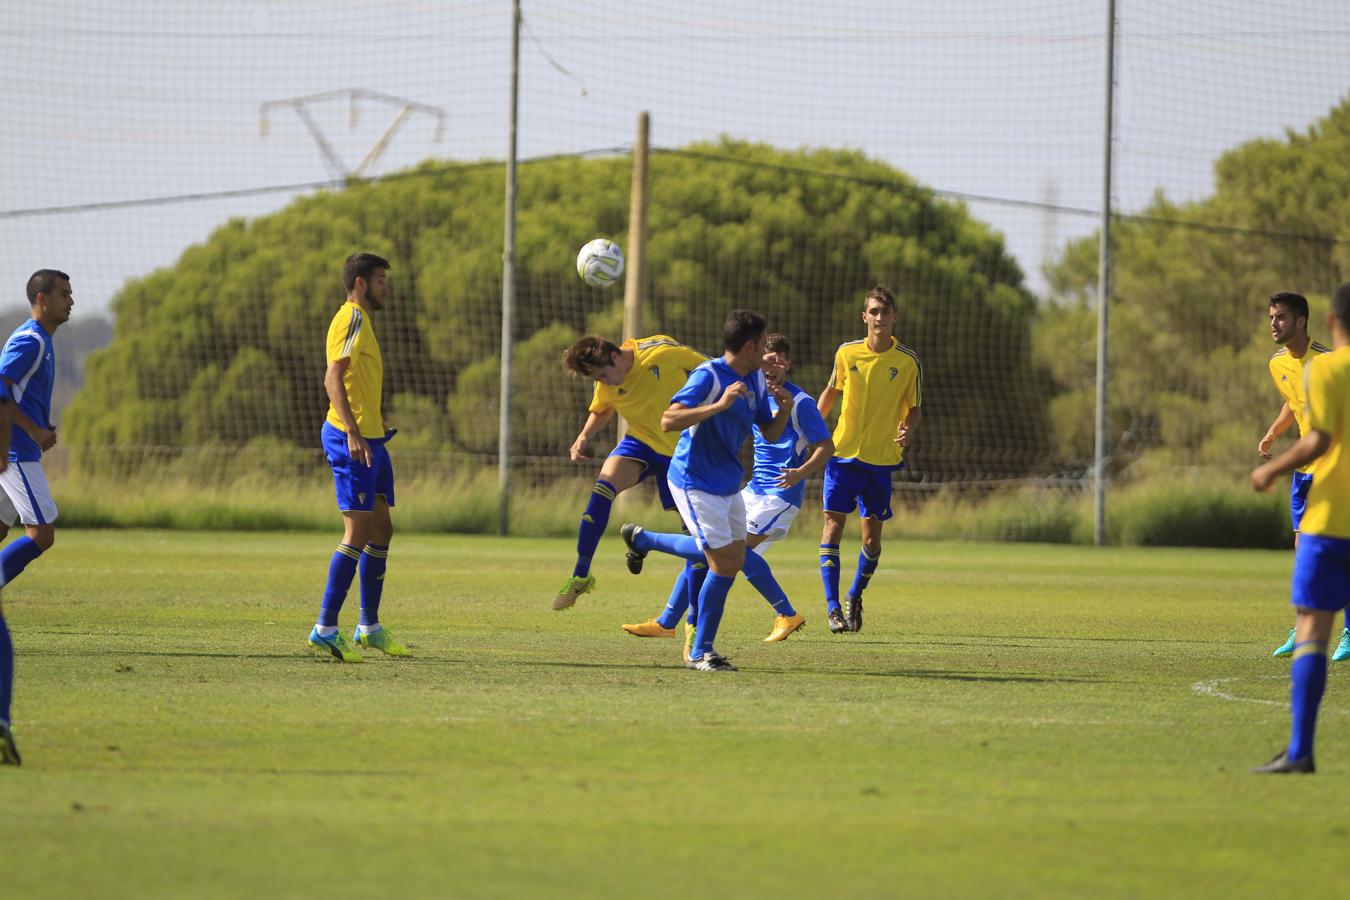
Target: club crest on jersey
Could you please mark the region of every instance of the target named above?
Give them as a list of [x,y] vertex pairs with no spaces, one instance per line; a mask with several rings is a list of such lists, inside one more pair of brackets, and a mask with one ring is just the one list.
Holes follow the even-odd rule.
[[859,369],[856,363],[850,366],[850,371],[855,373],[859,373]]
[[1288,376],[1286,375],[1282,375],[1281,377],[1281,381],[1283,382],[1287,382],[1288,380]]
[[627,390],[623,388],[619,388],[617,392],[619,396],[624,396],[627,394]]
[[897,377],[898,373],[898,369],[895,367],[889,367],[889,380],[893,381]]
[[658,379],[660,378],[660,369],[659,365],[653,365],[649,367],[649,371],[652,375]]
[[357,494],[358,498],[358,502],[364,505],[366,493],[361,492]]

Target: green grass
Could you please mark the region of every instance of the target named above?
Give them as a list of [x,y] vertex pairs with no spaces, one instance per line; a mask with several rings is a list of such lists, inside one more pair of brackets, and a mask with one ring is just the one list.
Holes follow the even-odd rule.
[[771,612],[743,582],[734,589],[718,645],[742,670],[717,676],[682,669],[677,641],[630,639],[617,625],[651,616],[664,601],[672,568],[654,557],[642,578],[624,572],[616,539],[607,541],[597,567],[599,589],[565,614],[547,608],[573,553],[569,540],[395,536],[383,615],[418,656],[345,667],[308,658],[302,649],[335,535],[69,531],[3,595],[20,657],[15,724],[27,765],[0,771],[4,897],[197,897],[363,895],[465,897],[1281,896],[1297,881],[1334,892],[1343,867],[1328,848],[1347,832],[1339,802],[1350,777],[1350,669],[1333,667],[1318,741],[1319,775],[1278,779],[1249,775],[1287,736],[1286,663],[1267,656],[1288,628],[1288,553],[889,542],[869,596],[864,633],[833,637],[825,630],[811,539],[776,546],[771,561],[811,624],[786,644],[762,645]]

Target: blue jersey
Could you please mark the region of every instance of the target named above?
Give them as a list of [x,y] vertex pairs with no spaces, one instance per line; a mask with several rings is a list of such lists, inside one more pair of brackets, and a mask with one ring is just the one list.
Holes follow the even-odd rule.
[[670,401],[691,408],[709,405],[719,400],[726,388],[736,381],[743,381],[751,389],[728,409],[684,430],[679,439],[669,467],[669,480],[673,487],[725,496],[737,493],[742,485],[743,472],[739,451],[755,424],[766,425],[773,420],[763,371],[757,370],[745,376],[738,375],[721,357],[700,364]]
[[[808,448],[831,437],[831,432],[818,410],[815,399],[792,383],[784,383],[783,388],[795,398],[790,417],[779,440],[774,442],[766,441],[757,425],[754,431],[754,472],[748,488],[753,493],[763,495],[775,495],[800,508],[804,495],[805,481],[788,488],[780,488],[775,483],[785,469],[800,467],[805,460]],[[770,395],[768,404],[775,415],[779,406]]]
[[[7,383],[10,398],[34,424],[46,429],[51,429],[51,401],[55,378],[55,358],[52,338],[37,321],[30,319],[15,330],[7,340],[0,355],[0,375]],[[9,459],[24,462],[40,460],[42,452],[37,443],[16,425],[12,425]]]

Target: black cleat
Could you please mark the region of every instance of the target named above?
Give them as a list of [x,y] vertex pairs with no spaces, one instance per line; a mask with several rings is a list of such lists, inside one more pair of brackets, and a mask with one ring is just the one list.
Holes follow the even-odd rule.
[[831,609],[828,613],[828,624],[829,630],[833,633],[843,633],[849,630],[848,624],[839,610]]
[[694,670],[714,672],[737,671],[736,667],[732,665],[728,659],[717,654],[710,650],[700,658],[687,661],[686,667]]
[[861,632],[863,623],[863,606],[861,597],[848,596],[845,601],[844,614],[847,625],[847,630],[851,632]]
[[1250,768],[1251,773],[1264,774],[1279,774],[1302,773],[1310,774],[1315,772],[1315,764],[1311,754],[1299,760],[1291,761],[1287,758],[1287,750],[1283,750],[1265,765]]
[[647,552],[638,550],[634,544],[635,537],[643,530],[641,526],[633,523],[626,523],[621,526],[621,535],[627,547],[626,562],[628,570],[633,574],[640,574]]
[[0,725],[0,765],[6,765],[21,766],[21,758],[16,747],[11,730],[8,726]]

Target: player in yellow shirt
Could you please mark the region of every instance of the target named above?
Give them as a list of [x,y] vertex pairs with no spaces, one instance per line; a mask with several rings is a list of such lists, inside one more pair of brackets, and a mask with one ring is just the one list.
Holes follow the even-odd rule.
[[[666,480],[669,461],[680,434],[662,431],[660,419],[693,370],[708,359],[705,355],[664,334],[628,340],[619,345],[594,334],[580,339],[563,353],[562,364],[575,375],[594,379],[596,383],[586,422],[568,452],[573,463],[590,460],[589,441],[618,413],[628,425],[628,434],[615,446],[603,464],[579,526],[576,563],[573,572],[554,597],[553,607],[556,611],[573,606],[577,597],[595,588],[595,578],[590,573],[591,560],[606,529],[616,495],[648,478],[654,478],[664,509],[676,509]],[[683,574],[675,590],[685,590]]]
[[1325,688],[1327,672],[1327,649],[1336,612],[1344,610],[1350,602],[1350,455],[1346,446],[1350,416],[1350,282],[1336,288],[1328,321],[1335,349],[1310,361],[1307,368],[1308,429],[1292,448],[1251,472],[1253,488],[1269,492],[1278,476],[1317,461],[1317,467],[1304,512],[1291,585],[1291,603],[1296,607],[1296,639],[1291,668],[1291,736],[1288,746],[1270,762],[1251,771],[1262,773],[1310,773],[1314,771],[1313,745],[1317,713]]
[[344,538],[332,557],[320,614],[307,642],[317,653],[345,662],[361,662],[359,652],[346,642],[338,628],[338,615],[354,577],[360,572],[361,618],[352,638],[358,646],[377,649],[391,656],[410,656],[409,650],[380,625],[378,615],[392,530],[390,508],[394,506],[394,471],[385,445],[394,433],[386,428],[382,410],[383,359],[371,316],[389,299],[388,261],[372,253],[356,253],[344,261],[343,278],[348,298],[332,319],[327,334],[325,388],[331,404],[322,428],[322,444],[334,478],[339,509],[344,521]]
[[[1297,424],[1299,436],[1308,434],[1305,368],[1312,358],[1331,351],[1329,347],[1310,339],[1308,332],[1309,311],[1306,297],[1295,292],[1285,291],[1270,296],[1268,307],[1271,337],[1281,347],[1270,358],[1268,366],[1277,391],[1284,402],[1276,418],[1258,444],[1258,454],[1265,459],[1270,459],[1273,442],[1292,425]],[[1290,510],[1296,548],[1301,519],[1316,463],[1297,469],[1291,476]],[[1331,660],[1340,661],[1350,657],[1350,621]],[[1295,629],[1291,627],[1285,642],[1272,653],[1276,657],[1292,656],[1295,644]]]
[[[836,352],[832,377],[817,401],[820,414],[826,417],[842,396],[841,412],[833,434],[835,451],[825,470],[823,495],[824,523],[820,547],[820,563],[831,633],[854,632],[862,630],[862,595],[879,561],[883,523],[891,517],[891,473],[904,466],[903,455],[921,419],[922,369],[916,354],[893,337],[896,316],[895,299],[885,287],[876,286],[866,295],[862,315],[868,337],[841,345]],[[856,507],[861,517],[862,547],[845,611],[839,602],[840,544],[846,520]]]

